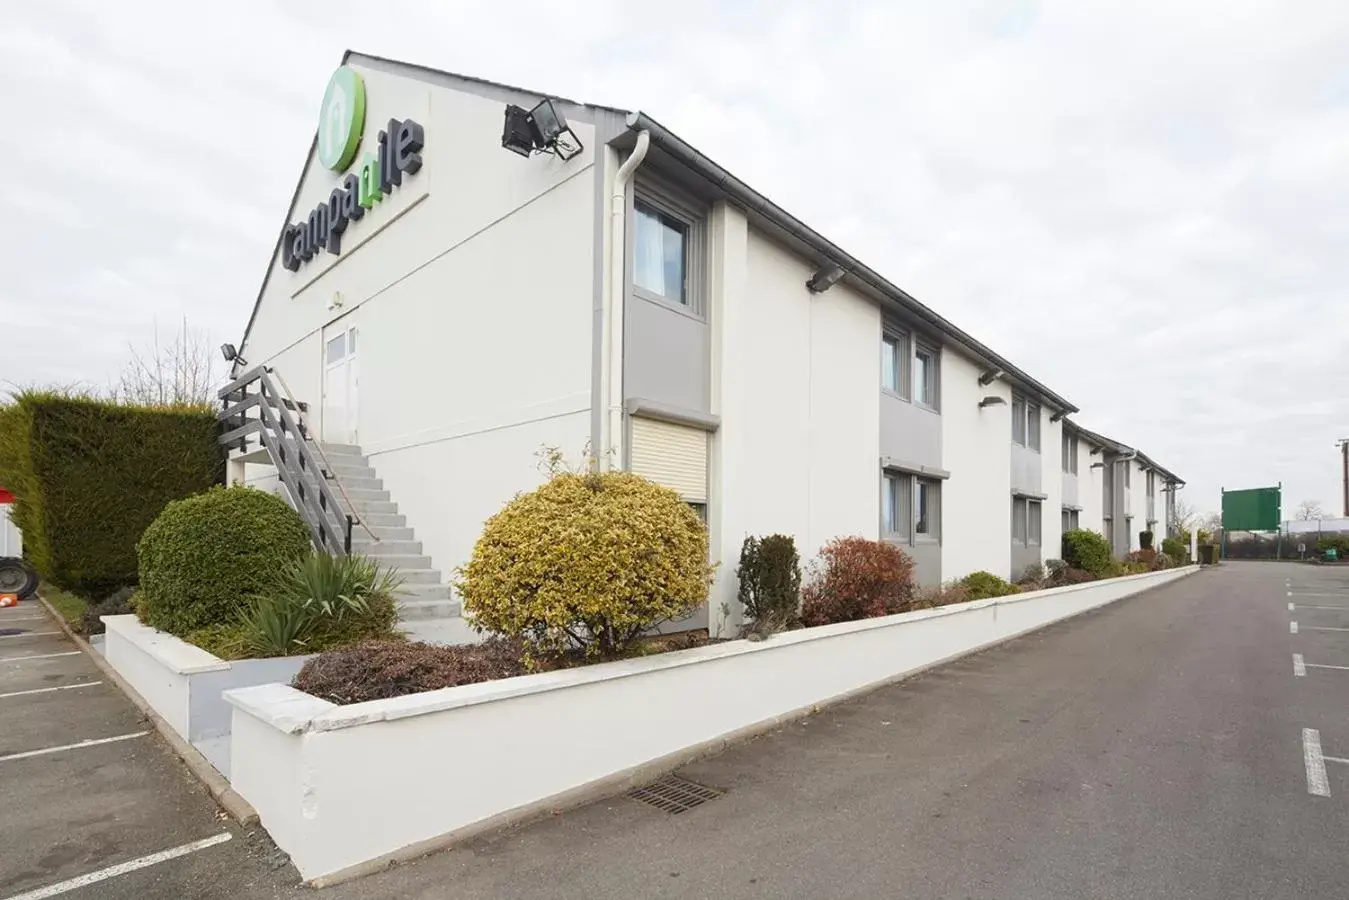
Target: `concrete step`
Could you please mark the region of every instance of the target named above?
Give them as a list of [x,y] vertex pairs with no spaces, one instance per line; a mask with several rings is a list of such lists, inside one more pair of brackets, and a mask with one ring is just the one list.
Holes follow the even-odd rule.
[[421,600],[417,599],[401,599],[398,605],[398,616],[400,622],[422,621],[435,619],[454,618],[460,615],[461,609],[459,601],[444,599]]
[[329,486],[340,502],[348,499],[353,503],[389,501],[391,499],[389,491],[381,489],[358,488],[343,484],[345,492],[339,491],[336,485],[330,482]]
[[396,514],[398,510],[397,504],[390,500],[365,500],[353,498],[352,502],[348,503],[339,496],[338,501],[344,511],[354,511],[363,517],[367,515],[383,514],[387,515]]
[[413,620],[400,624],[399,628],[407,636],[407,640],[442,645],[461,645],[481,643],[487,637],[473,630],[466,620],[461,617],[451,617],[428,620]]
[[[369,529],[383,542],[413,541],[415,537],[414,530],[407,527],[384,526],[368,525]],[[353,544],[371,544],[375,543],[368,532],[358,524],[353,528]]]
[[321,446],[325,454],[331,458],[336,456],[364,458],[362,448],[356,445],[342,444],[325,442],[321,442]]
[[442,583],[427,583],[423,584],[405,584],[398,589],[399,600],[414,601],[447,600],[452,598],[451,588],[447,585]]
[[432,564],[429,556],[406,554],[387,554],[379,558],[380,564],[389,568],[397,568],[401,573],[421,570],[429,570]]
[[398,574],[405,585],[443,584],[442,574],[439,570],[427,568],[425,569],[401,570]]
[[[404,529],[406,525],[406,518],[403,514],[388,513],[364,512],[360,516],[362,521],[378,533],[384,536],[382,529],[391,528]],[[355,525],[353,535],[361,533],[360,527]]]
[[422,545],[421,541],[405,540],[386,540],[376,543],[369,540],[357,540],[355,529],[353,533],[352,552],[377,559],[381,564],[385,563],[383,557],[407,555],[412,556],[420,555],[422,551]]
[[338,485],[349,493],[354,490],[379,490],[383,489],[382,479],[372,476],[351,477],[345,474],[341,474],[336,478],[327,478],[327,482],[334,492],[338,493]]

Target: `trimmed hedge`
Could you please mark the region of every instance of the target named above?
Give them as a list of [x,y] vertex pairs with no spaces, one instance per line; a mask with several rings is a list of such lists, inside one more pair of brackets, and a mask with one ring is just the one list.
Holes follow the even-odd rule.
[[310,531],[298,514],[276,495],[245,487],[216,487],[198,495],[169,503],[145,531],[138,545],[140,565],[140,590],[137,596],[137,613],[146,624],[181,637],[209,626],[234,622],[247,598],[266,593],[275,586],[279,571],[310,553]]
[[986,571],[976,571],[965,576],[958,583],[965,589],[968,600],[976,600],[1000,597],[1019,593],[1020,589],[1017,585],[1009,583],[1000,577]]
[[41,391],[24,391],[0,409],[0,484],[16,495],[11,517],[23,534],[26,555],[46,579],[60,587],[90,595],[105,595],[137,581],[136,542],[168,502],[195,494],[223,480],[224,456],[216,441],[217,425],[214,413],[206,408],[155,408]]
[[1089,572],[1098,578],[1110,577],[1114,569],[1110,545],[1102,535],[1092,531],[1078,529],[1064,532],[1062,536],[1062,559],[1069,567]]

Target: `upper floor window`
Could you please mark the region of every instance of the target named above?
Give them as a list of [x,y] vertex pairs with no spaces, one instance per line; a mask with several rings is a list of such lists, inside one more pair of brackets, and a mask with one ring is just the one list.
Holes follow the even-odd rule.
[[689,224],[640,200],[635,203],[636,219],[634,239],[634,285],[666,302],[689,307],[688,266]]
[[922,344],[917,344],[914,351],[913,368],[914,401],[932,409],[938,409],[937,387],[938,383],[938,358],[935,350]]
[[881,354],[882,386],[888,390],[907,398],[907,387],[904,377],[908,356],[908,341],[904,336],[887,334],[883,339]]
[[1037,452],[1041,450],[1041,409],[1039,405],[1015,394],[1012,403],[1012,442]]
[[1062,440],[1062,472],[1074,475],[1078,474],[1078,441],[1075,435],[1064,434]]

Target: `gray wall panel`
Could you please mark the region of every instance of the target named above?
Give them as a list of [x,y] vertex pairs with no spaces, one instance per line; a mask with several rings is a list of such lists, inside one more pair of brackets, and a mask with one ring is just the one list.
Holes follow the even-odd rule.
[[641,398],[705,413],[710,411],[709,372],[710,334],[705,322],[657,303],[630,296],[626,306],[624,360],[624,398]]
[[882,391],[880,395],[880,455],[938,469],[942,468],[942,422],[939,414]]
[[1011,447],[1011,486],[1014,491],[1021,491],[1034,495],[1042,494],[1041,459],[1040,453],[1028,449],[1012,442]]
[[918,543],[913,545],[900,544],[901,549],[913,559],[915,567],[914,572],[914,580],[920,587],[932,587],[940,585],[942,580],[941,565],[941,548],[939,543]]
[[1020,576],[1027,566],[1042,561],[1041,546],[1024,546],[1013,542],[1011,552],[1011,560],[1012,570],[1008,580],[1014,580]]

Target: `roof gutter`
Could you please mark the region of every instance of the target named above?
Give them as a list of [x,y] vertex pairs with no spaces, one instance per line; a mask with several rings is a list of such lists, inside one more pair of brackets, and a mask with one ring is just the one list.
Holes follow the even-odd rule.
[[849,276],[879,292],[913,316],[963,347],[972,355],[992,369],[997,369],[1051,405],[1066,413],[1079,412],[1078,408],[912,297],[879,274],[798,220],[701,153],[644,113],[636,112],[628,115],[626,122],[630,131],[649,131],[651,141],[709,181],[754,214],[814,248],[830,261],[842,267]]

